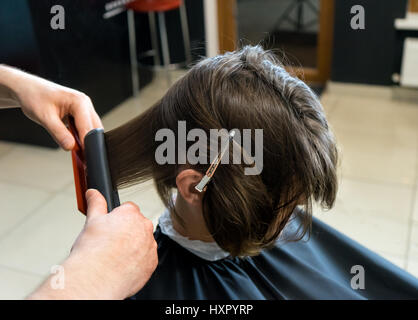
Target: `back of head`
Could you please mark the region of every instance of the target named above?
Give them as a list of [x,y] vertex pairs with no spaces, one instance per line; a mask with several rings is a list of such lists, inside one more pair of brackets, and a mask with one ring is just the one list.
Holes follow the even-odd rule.
[[[236,129],[241,132],[245,129],[263,129],[263,169],[259,175],[245,175],[245,164],[227,164],[219,166],[203,198],[203,214],[208,229],[218,244],[234,256],[255,255],[263,248],[273,245],[290,218],[299,214],[302,221],[299,229],[290,240],[300,239],[309,230],[311,222],[312,201],[316,201],[326,208],[332,207],[337,193],[337,178],[336,174],[337,156],[336,145],[318,98],[305,83],[287,72],[273,53],[264,50],[259,46],[247,46],[240,50],[200,61],[182,78],[172,86],[164,97],[142,115],[106,134],[111,169],[114,181],[118,187],[124,187],[153,177],[159,194],[168,207],[172,207],[171,196],[172,189],[176,187],[176,176],[182,167],[178,164],[159,165],[155,160],[155,152],[158,146],[154,136],[159,129],[166,128],[178,132],[178,121],[185,121],[188,129],[200,128],[207,132],[211,129]],[[189,165],[204,174],[209,165]],[[304,211],[295,211],[296,206],[302,206]],[[244,155],[247,150],[241,150]]]

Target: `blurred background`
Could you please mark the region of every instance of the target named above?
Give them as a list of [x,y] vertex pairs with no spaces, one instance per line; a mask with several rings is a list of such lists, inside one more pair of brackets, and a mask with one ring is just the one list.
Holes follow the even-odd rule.
[[[289,70],[305,80],[320,97],[341,150],[340,186],[335,209],[325,212],[315,208],[315,216],[418,277],[418,0],[171,0],[108,1],[102,0],[1,0],[0,5],[0,63],[11,65],[69,87],[82,91],[90,96],[108,131],[144,111],[160,98],[171,84],[186,73],[188,66],[201,57],[212,56],[250,44],[260,44],[277,52]],[[19,109],[0,110],[0,295],[0,299],[22,299],[49,274],[52,266],[61,262],[67,255],[84,222],[84,217],[77,212],[70,154],[60,150],[44,130],[24,117]],[[122,201],[132,200],[138,203],[143,213],[156,224],[164,208],[150,182],[120,192]],[[59,12],[50,9],[58,4],[65,11],[65,28],[50,21]]]

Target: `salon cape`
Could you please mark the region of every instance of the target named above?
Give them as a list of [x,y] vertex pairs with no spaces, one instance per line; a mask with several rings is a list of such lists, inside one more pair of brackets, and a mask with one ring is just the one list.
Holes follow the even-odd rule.
[[[132,299],[315,299],[418,299],[418,279],[405,271],[314,217],[312,227],[311,237],[307,240],[285,243],[279,240],[272,249],[262,251],[258,256],[241,258],[225,257],[211,261],[194,251],[183,239],[179,241],[167,231],[166,220],[162,219],[154,234],[158,247],[159,265],[149,281]],[[294,219],[283,231],[288,231],[298,227],[299,219]],[[206,258],[214,256],[207,252]]]
[[197,256],[205,260],[212,261],[220,260],[229,256],[229,253],[223,250],[218,246],[216,242],[205,242],[198,240],[191,240],[188,238],[181,235],[174,229],[169,210],[166,209],[159,219],[159,226],[162,233],[167,236],[171,239],[179,244],[184,248],[188,250]]

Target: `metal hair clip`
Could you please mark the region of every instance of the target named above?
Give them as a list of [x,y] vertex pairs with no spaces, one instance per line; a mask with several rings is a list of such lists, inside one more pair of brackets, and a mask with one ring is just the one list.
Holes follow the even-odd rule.
[[216,170],[223,156],[228,149],[229,145],[235,134],[235,131],[230,131],[229,136],[228,142],[224,148],[217,156],[212,162],[205,175],[201,180],[195,187],[196,191],[202,192],[206,189],[207,185],[210,181]]

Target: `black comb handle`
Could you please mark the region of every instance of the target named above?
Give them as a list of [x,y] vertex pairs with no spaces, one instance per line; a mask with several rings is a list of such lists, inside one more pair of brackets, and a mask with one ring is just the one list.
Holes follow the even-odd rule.
[[108,161],[107,152],[104,134],[104,129],[93,129],[85,137],[84,141],[85,155],[85,159],[87,170],[87,184],[88,188],[97,189],[105,198],[107,202],[108,212],[110,212],[116,207],[121,206],[117,189],[113,187]]

